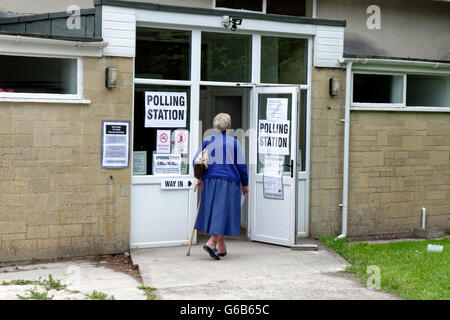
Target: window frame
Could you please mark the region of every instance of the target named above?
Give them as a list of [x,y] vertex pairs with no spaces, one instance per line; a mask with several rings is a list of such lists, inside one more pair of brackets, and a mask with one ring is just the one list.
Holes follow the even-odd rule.
[[46,58],[67,59],[76,60],[77,66],[77,72],[76,76],[77,90],[77,94],[63,94],[41,93],[30,93],[0,92],[0,102],[32,102],[55,103],[72,103],[89,104],[90,101],[83,99],[83,57],[69,56],[47,55],[35,54],[1,53],[1,55],[24,57]]
[[[371,70],[354,68],[356,69],[352,69],[351,84],[351,95],[350,99],[351,107],[350,107],[352,111],[404,111],[427,112],[450,112],[450,107],[428,106],[407,106],[407,81],[408,75],[439,76],[450,76],[450,73],[445,72],[433,73],[432,70],[428,70],[420,72],[415,70],[395,71]],[[354,102],[354,74],[392,75],[403,76],[403,95],[401,103],[362,103]]]
[[[375,108],[384,106],[395,107],[397,108],[402,107],[406,107],[406,80],[407,74],[400,72],[384,72],[356,71],[352,71],[352,76],[351,83],[352,83],[351,90],[351,107],[373,107]],[[376,103],[368,102],[370,103],[354,102],[354,75],[356,74],[376,75],[397,76],[402,76],[402,90],[403,88],[402,97],[402,101],[399,103]]]
[[[141,18],[137,20],[136,26],[147,28],[160,28],[178,30],[185,30],[191,32],[191,72],[189,80],[152,79],[140,78],[136,78],[133,69],[134,84],[149,85],[188,86],[191,91],[190,106],[200,103],[200,86],[240,87],[253,88],[256,84],[270,87],[291,86],[298,86],[302,92],[304,89],[306,96],[305,102],[306,114],[306,132],[305,161],[302,172],[298,172],[298,180],[308,180],[310,168],[310,159],[311,95],[312,72],[313,66],[313,39],[314,33],[309,33],[310,31],[293,33],[284,28],[273,29],[269,28],[256,31],[245,29],[239,31],[240,34],[247,34],[252,36],[251,53],[251,82],[248,83],[207,81],[201,80],[201,48],[202,32],[230,33],[223,28],[214,28],[208,25],[196,26],[187,26],[169,23],[161,24],[146,20]],[[261,83],[260,74],[261,36],[273,36],[299,38],[307,40],[307,84],[265,84]],[[190,133],[189,148],[189,154],[193,157],[199,146],[199,138],[194,119],[199,119],[199,108],[191,108],[190,115],[191,123],[188,129]],[[160,184],[163,179],[170,176],[140,175],[132,175],[132,185]],[[193,178],[193,170],[189,170],[189,175],[182,175],[178,177],[182,178]],[[131,166],[133,160],[131,156]]]

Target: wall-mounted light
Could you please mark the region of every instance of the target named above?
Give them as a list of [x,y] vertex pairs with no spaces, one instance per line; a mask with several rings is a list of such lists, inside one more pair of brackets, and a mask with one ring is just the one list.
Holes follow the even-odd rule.
[[340,80],[335,78],[330,78],[329,85],[329,94],[332,96],[337,96],[339,95],[340,87]]
[[222,18],[222,22],[224,26],[227,30],[230,29],[231,31],[235,31],[237,30],[237,26],[240,26],[242,23],[243,19],[241,18],[227,16],[223,16]]
[[105,82],[105,86],[108,88],[115,88],[117,84],[117,68],[115,67],[107,67],[106,70]]

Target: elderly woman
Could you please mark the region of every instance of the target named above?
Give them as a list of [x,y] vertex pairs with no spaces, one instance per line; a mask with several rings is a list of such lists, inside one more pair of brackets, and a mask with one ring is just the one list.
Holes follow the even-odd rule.
[[231,119],[229,115],[225,113],[220,113],[213,119],[213,125],[219,132],[205,140],[194,158],[205,148],[208,148],[209,154],[209,164],[208,169],[199,182],[202,187],[202,193],[201,202],[195,226],[196,230],[201,230],[210,235],[209,239],[203,248],[213,259],[218,260],[226,255],[227,251],[224,236],[235,236],[240,234],[241,192],[240,187],[242,184],[242,192],[246,197],[249,192],[247,166],[238,140],[226,134],[226,130],[231,127]]

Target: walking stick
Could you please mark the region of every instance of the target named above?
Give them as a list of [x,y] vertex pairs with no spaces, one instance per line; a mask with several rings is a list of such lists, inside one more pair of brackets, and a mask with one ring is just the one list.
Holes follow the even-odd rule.
[[[200,197],[200,202],[199,200],[196,216],[194,222],[193,228],[192,231],[188,248],[188,252],[187,250],[186,256],[190,256],[190,253],[192,245],[193,238],[195,230],[195,225],[197,218],[201,201],[201,195]],[[196,192],[197,188],[199,185],[199,183],[197,183],[194,187],[194,192]]]

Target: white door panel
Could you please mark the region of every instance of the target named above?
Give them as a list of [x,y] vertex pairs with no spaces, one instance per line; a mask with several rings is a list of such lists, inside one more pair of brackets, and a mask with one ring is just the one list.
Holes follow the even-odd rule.
[[[250,215],[252,223],[250,227],[250,236],[251,240],[264,242],[281,245],[290,246],[295,245],[297,230],[296,213],[297,191],[297,167],[290,168],[290,165],[297,163],[297,114],[299,90],[297,87],[255,87],[253,91],[251,105],[251,128],[255,131],[251,138],[250,162],[257,165],[250,166]],[[264,198],[263,187],[263,177],[264,161],[263,157],[258,155],[258,126],[259,120],[267,120],[266,114],[267,100],[271,98],[288,98],[288,119],[290,122],[290,154],[284,157],[283,187],[284,191],[284,200],[279,200]]]

